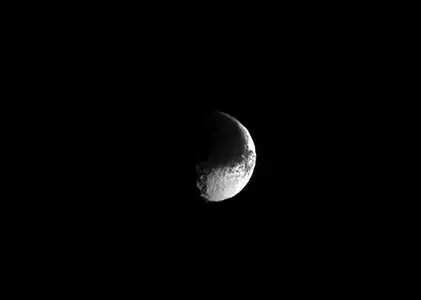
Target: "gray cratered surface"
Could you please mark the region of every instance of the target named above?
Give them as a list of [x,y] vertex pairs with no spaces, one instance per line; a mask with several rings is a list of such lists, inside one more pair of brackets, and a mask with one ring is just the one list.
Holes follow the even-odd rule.
[[211,146],[212,150],[207,160],[196,165],[196,170],[197,176],[196,185],[200,192],[201,197],[209,201],[217,202],[231,198],[238,194],[248,183],[252,175],[255,166],[256,158],[255,146],[248,130],[237,120],[231,116],[225,113],[217,112],[210,118]]

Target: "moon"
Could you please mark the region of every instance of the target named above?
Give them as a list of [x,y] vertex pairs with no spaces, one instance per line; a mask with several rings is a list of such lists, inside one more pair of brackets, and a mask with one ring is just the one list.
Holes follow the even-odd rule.
[[256,152],[254,143],[250,134],[246,127],[233,117],[223,112],[214,112],[206,121],[205,146],[210,149],[206,158],[196,163],[196,186],[199,191],[201,198],[211,202],[220,202],[232,198],[242,191],[249,182],[254,170],[256,162]]

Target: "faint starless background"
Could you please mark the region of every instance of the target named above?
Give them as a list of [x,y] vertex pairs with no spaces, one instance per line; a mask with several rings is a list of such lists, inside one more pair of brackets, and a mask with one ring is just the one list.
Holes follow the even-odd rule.
[[1,1],[0,4],[0,16],[12,16],[16,15],[16,5],[15,1],[9,1],[5,0],[7,1]]

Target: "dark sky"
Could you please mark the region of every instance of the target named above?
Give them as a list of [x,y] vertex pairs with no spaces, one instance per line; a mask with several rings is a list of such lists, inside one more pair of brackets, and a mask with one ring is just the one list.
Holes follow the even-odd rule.
[[16,14],[16,4],[14,0],[4,0],[6,1],[1,1],[0,6],[0,15],[3,16],[15,16]]

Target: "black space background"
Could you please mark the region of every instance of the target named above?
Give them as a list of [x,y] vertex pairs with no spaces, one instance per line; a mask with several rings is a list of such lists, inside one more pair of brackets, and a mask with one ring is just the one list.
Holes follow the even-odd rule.
[[[322,18],[300,8],[292,15],[287,10],[269,15],[260,11],[211,18],[204,23],[170,19],[162,23],[154,19],[106,21],[64,30],[57,36],[66,38],[55,43],[58,70],[66,70],[67,78],[56,77],[51,84],[53,98],[64,100],[53,105],[57,122],[65,120],[72,138],[64,141],[63,148],[72,154],[63,156],[73,171],[57,194],[66,193],[69,197],[57,219],[71,210],[71,224],[80,224],[80,237],[94,248],[128,251],[120,257],[159,256],[159,262],[178,265],[188,260],[199,269],[212,269],[212,263],[227,262],[239,271],[278,264],[289,272],[285,277],[299,276],[302,269],[308,269],[313,277],[330,262],[334,275],[337,260],[348,267],[362,262],[362,256],[376,257],[374,243],[384,237],[389,202],[378,194],[386,188],[378,174],[386,169],[380,142],[390,131],[382,120],[389,118],[390,103],[388,99],[394,92],[383,76],[389,68],[377,45],[381,33],[366,26],[356,27],[353,22],[340,21],[346,17],[344,13]],[[232,199],[219,203],[205,204],[196,197],[193,155],[196,138],[201,133],[195,125],[200,114],[212,108],[231,114],[247,127],[256,145],[257,161],[253,176],[244,190]],[[55,144],[51,154],[62,147]],[[51,111],[52,105],[45,105],[45,111]],[[379,96],[379,91],[386,91],[386,95]]]
[[5,0],[7,1],[2,1],[0,4],[0,16],[15,16],[16,14],[16,2],[12,0]]

